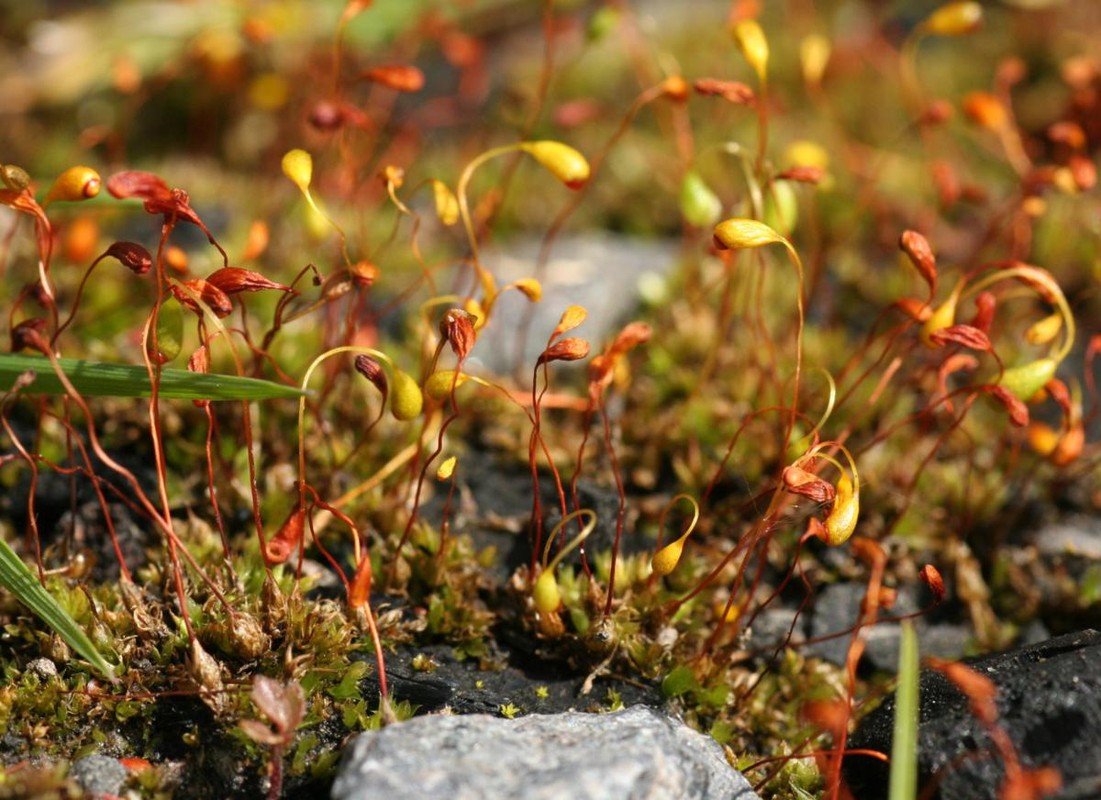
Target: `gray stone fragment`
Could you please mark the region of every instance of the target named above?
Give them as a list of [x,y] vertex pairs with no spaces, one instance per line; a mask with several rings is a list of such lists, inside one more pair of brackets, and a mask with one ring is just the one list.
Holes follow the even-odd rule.
[[1076,515],[1043,527],[1035,534],[1035,545],[1040,553],[1051,556],[1074,556],[1094,562],[1101,560],[1101,518]]
[[[661,281],[676,265],[676,242],[592,233],[581,236],[564,235],[555,240],[545,271],[539,276],[543,289],[543,299],[533,305],[518,291],[503,292],[494,306],[492,322],[480,332],[467,368],[472,372],[479,361],[494,373],[507,373],[515,367],[517,357],[529,373],[565,308],[572,304],[583,305],[588,311],[587,322],[570,334],[590,339],[595,353],[635,311],[640,301],[640,280]],[[542,239],[530,239],[482,248],[481,260],[502,287],[518,279],[537,276],[536,266]],[[528,334],[521,354],[517,335],[529,314],[533,315]]]
[[859,618],[859,608],[866,589],[864,585],[853,583],[828,584],[817,594],[809,628],[810,638],[815,641],[804,649],[806,655],[820,658],[835,664],[844,664],[851,640],[851,635],[837,635],[852,627],[853,623]]
[[80,786],[89,797],[118,796],[127,777],[127,770],[117,759],[102,755],[89,755],[76,760],[70,768],[69,777]]
[[[959,660],[965,656],[974,643],[974,633],[970,626],[962,624],[939,623],[934,625],[922,625],[920,619],[917,625],[919,635],[921,657],[932,656],[944,659]],[[1045,633],[1028,641],[1034,642],[1047,639],[1049,635]],[[897,671],[897,650],[895,656],[895,671]]]
[[[805,653],[840,665],[844,665],[852,640],[852,632],[837,636],[839,632],[849,631],[860,617],[860,607],[868,587],[860,583],[839,583],[826,586],[816,599],[810,629],[811,638],[831,637],[813,643],[805,649]],[[879,622],[865,631],[866,638],[864,656],[876,669],[892,671],[897,669],[897,657],[900,638],[900,627],[898,622]],[[917,611],[919,607],[910,593],[900,588],[893,608],[881,611],[881,617],[906,615]]]
[[[844,666],[852,639],[851,628],[860,615],[860,608],[867,586],[861,583],[840,583],[826,586],[817,597],[810,623],[810,636],[821,641],[815,641],[804,649],[805,654]],[[899,623],[885,618],[909,615],[921,610],[919,602],[907,587],[899,588],[894,607],[880,610],[882,620],[865,631],[865,647],[863,658],[875,669],[888,672],[896,672],[898,668],[898,652],[901,635]],[[967,626],[942,623],[930,624],[921,616],[913,620],[917,630],[922,654],[946,658],[959,658],[964,655],[974,635]]]
[[48,658],[41,657],[29,661],[26,666],[26,671],[36,675],[39,679],[44,681],[58,676],[58,672],[56,664]]
[[758,613],[752,622],[746,641],[746,647],[752,651],[767,652],[785,645],[797,645],[805,641],[805,616],[793,608],[781,608],[765,608]]
[[361,734],[346,748],[332,792],[333,800],[422,800],[427,797],[445,797],[451,800],[489,800],[522,797],[529,800],[661,800],[668,798],[719,800],[754,800],[758,797],[744,777],[728,765],[717,742],[658,711],[641,705],[608,714],[567,713],[554,715],[535,715],[509,720],[485,715],[421,717],[374,732]]

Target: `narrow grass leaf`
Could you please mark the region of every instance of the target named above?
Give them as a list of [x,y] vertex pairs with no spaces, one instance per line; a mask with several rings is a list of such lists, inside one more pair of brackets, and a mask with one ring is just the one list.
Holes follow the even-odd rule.
[[917,783],[918,714],[919,702],[919,658],[917,638],[912,623],[904,620],[901,624],[901,636],[899,656],[899,683],[896,691],[889,788],[889,800],[912,800],[916,797]]
[[[198,374],[180,369],[163,369],[160,375],[159,397],[171,399],[208,400],[257,400],[298,397],[302,394],[299,388],[253,378],[211,374]],[[133,397],[147,397],[151,395],[151,384],[145,366],[60,358],[61,370],[83,396]],[[0,391],[8,391],[18,377],[29,370],[35,372],[35,379],[24,391],[30,394],[63,395],[66,391],[45,357],[9,353],[0,355]]]
[[41,585],[30,570],[6,542],[0,539],[0,585],[8,589],[26,606],[52,629],[78,654],[86,660],[105,677],[114,681],[113,669],[98,651],[76,622]]

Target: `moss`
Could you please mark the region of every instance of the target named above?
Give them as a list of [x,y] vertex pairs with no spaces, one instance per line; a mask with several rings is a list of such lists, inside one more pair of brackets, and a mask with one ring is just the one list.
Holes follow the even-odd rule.
[[[802,798],[822,790],[809,752],[829,742],[802,714],[806,702],[849,697],[841,671],[806,657],[798,638],[764,649],[748,633],[772,607],[802,614],[825,585],[869,580],[868,554],[883,546],[888,587],[916,587],[927,560],[957,579],[942,613],[993,646],[1039,615],[1096,614],[1101,583],[1095,565],[1023,565],[1010,548],[1029,531],[1034,506],[1098,511],[1097,432],[1089,427],[1081,451],[1042,449],[1019,423],[1044,419],[1053,437],[1091,419],[1096,349],[1096,237],[1063,235],[1097,218],[1089,135],[1074,145],[1074,128],[1096,111],[1071,40],[1043,37],[1048,70],[1022,76],[1010,94],[1026,161],[993,145],[980,125],[915,121],[1011,51],[1038,45],[1015,38],[1014,9],[963,45],[951,40],[917,64],[916,86],[869,78],[868,65],[888,66],[889,47],[865,60],[857,42],[819,78],[804,74],[794,30],[764,3],[760,24],[772,50],[767,99],[754,64],[721,62],[730,35],[706,16],[680,15],[636,40],[629,15],[601,14],[592,39],[556,37],[554,59],[529,59],[532,48],[501,48],[487,93],[479,53],[510,36],[491,15],[460,11],[442,28],[411,16],[370,57],[438,59],[452,78],[406,99],[350,78],[371,66],[351,47],[332,63],[333,42],[378,30],[380,9],[358,7],[338,35],[334,14],[291,20],[255,8],[227,29],[216,2],[145,56],[106,68],[84,52],[56,53],[93,94],[28,84],[27,120],[10,125],[8,157],[47,187],[76,141],[92,157],[142,156],[158,174],[129,174],[89,204],[53,204],[12,230],[0,276],[15,350],[41,336],[66,357],[122,361],[146,373],[142,330],[179,313],[177,367],[296,385],[311,371],[305,399],[205,403],[45,396],[24,385],[0,397],[0,534],[48,571],[50,592],[119,666],[120,684],[106,685],[10,597],[0,597],[0,719],[13,759],[99,752],[184,761],[185,781],[220,759],[241,759],[232,778],[258,795],[283,764],[289,787],[328,777],[344,736],[431,708],[514,714],[579,705],[601,712],[659,694],[747,764],[775,756],[754,771],[770,795]],[[482,243],[532,231],[553,251],[570,227],[679,238],[673,272],[647,278],[637,324],[618,334],[581,327],[573,275],[525,263],[521,316],[511,316]],[[264,716],[248,689],[256,674],[301,687],[306,701],[298,728],[252,739],[237,723]],[[844,486],[825,457],[843,446],[854,454],[862,485],[855,538],[831,550],[816,537]],[[487,141],[516,141],[520,130],[543,142],[529,151],[570,155],[569,189],[529,161],[478,158]],[[294,188],[271,164],[309,147],[311,195],[332,219],[311,231]],[[228,262],[253,271],[246,289],[205,295],[223,319],[170,297],[183,281],[216,283]],[[553,521],[590,505],[600,519],[582,557],[557,551]],[[156,254],[147,275],[106,260],[81,288],[86,271],[106,243],[125,234]],[[103,52],[140,46],[108,3],[66,24],[91,26]],[[682,527],[684,494],[703,512],[668,576],[651,574],[658,538],[667,545]],[[1003,368],[1059,362],[1045,397],[1013,398]],[[703,223],[717,207],[764,236],[739,251]],[[491,348],[547,341],[543,356],[490,375]],[[583,29],[591,10],[565,3],[550,26],[518,16],[516,29]],[[427,376],[461,367],[467,379],[456,396],[419,398]],[[707,215],[676,207],[687,167],[709,194]],[[683,69],[634,98],[632,63]],[[936,340],[923,321],[959,285],[962,295]],[[155,768],[133,782],[144,797],[170,792],[171,777]],[[1064,335],[1077,319],[1079,335],[1037,341],[1035,323],[1054,312]],[[462,227],[433,207],[434,186],[454,189]],[[0,198],[21,220],[34,199],[9,184]],[[301,540],[272,540],[292,509],[302,512]],[[921,228],[929,240],[927,261],[895,245]],[[58,677],[42,677],[27,666],[43,653],[58,662]],[[381,354],[374,375],[340,347]],[[81,252],[69,234],[92,225],[96,239]],[[536,581],[550,572],[558,590],[532,600]],[[445,314],[468,314],[471,330],[449,331]],[[190,263],[162,258],[161,233]],[[66,792],[55,775],[40,773],[43,790]],[[810,149],[819,175],[791,158]],[[807,472],[805,484],[787,482],[792,464]],[[381,699],[384,660],[393,697]],[[284,86],[285,106],[263,88]],[[859,681],[858,700],[877,690]]]

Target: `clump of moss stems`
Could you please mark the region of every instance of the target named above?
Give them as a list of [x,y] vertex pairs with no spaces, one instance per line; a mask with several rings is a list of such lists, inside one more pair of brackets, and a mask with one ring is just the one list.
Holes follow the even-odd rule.
[[[930,608],[947,596],[940,572],[978,574],[960,528],[931,521],[930,504],[949,503],[972,524],[991,517],[1013,488],[1088,475],[1100,458],[1085,434],[1099,410],[1093,371],[1101,340],[1078,342],[1073,305],[1050,270],[1030,262],[1023,229],[1043,221],[1045,191],[1090,189],[1085,168],[1033,163],[1002,92],[969,99],[970,138],[993,134],[1014,183],[985,221],[981,248],[941,264],[935,213],[907,225],[905,210],[868,178],[866,203],[897,225],[898,259],[881,286],[856,286],[828,275],[822,204],[836,171],[827,148],[809,140],[778,154],[769,41],[759,20],[737,14],[730,31],[754,85],[725,77],[638,74],[643,89],[590,159],[566,142],[534,135],[554,69],[552,32],[538,94],[520,138],[484,149],[452,174],[429,174],[414,160],[390,164],[374,130],[345,102],[344,27],[367,7],[350,2],[334,39],[333,98],[316,100],[313,127],[334,135],[318,170],[307,147],[292,146],[282,154],[282,171],[303,198],[318,254],[284,283],[272,277],[296,270],[265,256],[266,236],[237,251],[222,246],[181,190],[152,172],[70,168],[44,194],[19,166],[4,165],[0,201],[33,225],[33,257],[12,256],[3,273],[27,282],[7,306],[13,354],[0,357],[1,468],[28,483],[23,548],[33,573],[12,553],[0,581],[47,623],[15,656],[21,664],[42,648],[71,671],[52,690],[90,713],[123,719],[164,693],[189,693],[229,720],[268,767],[269,797],[280,796],[286,759],[307,759],[305,726],[338,713],[348,730],[390,722],[411,711],[392,700],[386,674],[388,650],[437,638],[483,653],[495,613],[528,633],[541,654],[589,677],[612,674],[654,679],[771,791],[784,780],[840,798],[847,735],[863,700],[857,670],[871,626],[916,616],[891,612],[897,591],[905,582],[927,585]],[[580,332],[589,312],[568,304],[550,332],[521,321],[514,336],[547,336],[539,357],[510,376],[490,375],[476,365],[482,331],[501,324],[499,297],[510,289],[539,304],[557,235],[606,173],[601,169],[650,107],[674,135],[664,183],[676,186],[685,261],[680,293],[594,346]],[[485,456],[469,435],[489,425],[514,443],[513,461],[530,475],[529,557],[486,606],[485,577],[457,511],[468,463]],[[807,641],[793,637],[756,649],[751,634],[762,612],[795,596],[802,614],[826,579],[825,547],[850,553],[849,577],[867,585],[859,617],[833,637],[849,637],[848,656],[839,672],[820,665],[793,691]],[[896,56],[921,163],[947,206],[945,164],[932,156],[944,132],[919,80],[919,41],[975,33],[975,3],[948,3],[917,28]],[[92,490],[118,575],[113,591],[91,585],[72,531],[50,544],[37,524],[43,471],[67,481],[74,517],[78,492]],[[555,207],[533,274],[501,287],[482,247],[516,180]],[[118,240],[88,259],[80,279],[54,270],[57,219],[135,200],[153,220],[148,244]],[[98,362],[80,332],[91,314],[81,308],[106,283],[127,295],[128,364]],[[365,163],[351,142],[377,155],[377,212],[393,211],[394,226],[382,244],[368,246],[337,178]],[[801,74],[806,101],[829,115],[829,41],[815,35],[803,40]],[[1004,642],[982,587],[972,580],[955,592],[985,646]],[[185,224],[204,233],[218,267],[196,278],[174,253],[173,236]],[[342,679],[358,650],[369,650],[379,694],[364,705]],[[362,73],[386,92],[419,92],[418,70],[403,64]],[[745,141],[696,142],[714,133],[707,121],[745,112],[753,122]],[[585,482],[607,485],[617,500],[610,520],[583,504]],[[154,533],[139,562],[117,521],[124,512]],[[128,466],[121,429],[141,429],[145,472]],[[339,603],[313,595],[318,570],[334,575],[344,594]],[[405,225],[413,275],[386,266]],[[874,309],[856,334],[840,316],[847,301]],[[783,736],[785,753],[753,757],[755,740]],[[28,709],[29,698],[0,692],[0,715]],[[1047,783],[1021,772],[1016,788],[1039,797]],[[491,191],[476,179],[496,162],[507,162]],[[735,159],[738,179],[723,178],[715,152]],[[425,504],[443,487],[443,510],[429,523]],[[379,333],[387,315],[400,316],[400,338]],[[793,712],[784,721],[766,718],[775,697]],[[612,531],[607,549],[589,545],[601,525]],[[901,539],[906,557],[890,557],[883,541]],[[1085,386],[1064,366],[1082,357]],[[137,664],[155,663],[165,675],[151,678]],[[517,157],[533,161],[545,174],[529,175]],[[907,568],[927,553],[944,563]],[[396,288],[390,301],[375,294],[382,282]],[[395,603],[425,620],[410,625]]]

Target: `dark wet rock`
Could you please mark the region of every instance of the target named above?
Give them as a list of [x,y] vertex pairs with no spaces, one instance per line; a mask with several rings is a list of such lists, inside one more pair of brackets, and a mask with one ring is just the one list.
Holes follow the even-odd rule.
[[102,755],[89,755],[79,759],[72,764],[69,773],[69,778],[79,785],[88,797],[114,796],[118,795],[127,777],[127,770],[117,759]]
[[528,800],[549,800],[566,797],[582,800],[617,800],[631,798],[672,798],[719,800],[752,800],[757,797],[746,779],[727,764],[721,748],[713,740],[654,709],[639,706],[607,714],[572,713],[531,716],[510,720],[481,715],[421,717],[374,732],[361,734],[347,747],[332,792],[333,800],[365,800],[384,797],[394,800],[446,797],[456,800],[524,797]]
[[[591,509],[596,515],[596,523],[592,532],[584,542],[584,548],[590,553],[610,550],[615,545],[618,523],[620,499],[614,488],[604,488],[590,481],[581,479],[577,488],[578,495],[577,508]],[[633,535],[633,517],[637,515],[628,507],[624,508],[624,522],[620,536],[620,555],[633,554],[652,547],[654,541]],[[553,478],[541,483],[545,513],[543,526],[544,536],[550,536],[562,519],[558,496],[553,490]],[[572,555],[564,563],[580,564],[579,557]],[[567,527],[571,538],[575,528]],[[574,507],[571,499],[570,508]]]
[[[1004,653],[967,660],[966,664],[992,680],[998,688],[998,722],[1012,740],[1024,768],[1054,766],[1061,771],[1064,787],[1056,798],[1101,798],[1101,632],[1088,630]],[[967,698],[939,672],[923,670],[920,681],[918,780],[923,787],[937,781],[937,797],[947,800],[995,800],[1005,771],[986,731],[970,712]],[[856,800],[872,800],[887,796],[888,766],[879,760],[853,755],[845,760],[845,775]],[[894,705],[893,696],[863,720],[849,741],[849,747],[890,752]]]
[[[623,682],[601,673],[591,677],[587,672],[567,669],[561,662],[550,662],[532,653],[516,650],[496,650],[482,658],[491,669],[483,669],[479,659],[459,659],[452,646],[428,645],[414,649],[401,649],[386,656],[387,677],[392,700],[413,703],[418,713],[445,712],[460,714],[500,714],[502,706],[512,705],[523,714],[552,714],[566,711],[595,712],[606,711],[616,703],[631,705],[660,705],[664,699],[659,688],[639,681]],[[378,680],[371,674],[360,682],[361,694],[372,699],[378,696]],[[428,668],[417,669],[412,663],[417,655]]]

